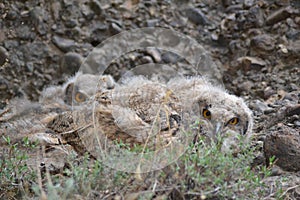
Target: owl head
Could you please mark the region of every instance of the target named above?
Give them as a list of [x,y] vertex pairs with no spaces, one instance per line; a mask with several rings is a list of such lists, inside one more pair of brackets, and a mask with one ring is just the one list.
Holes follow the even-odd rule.
[[252,133],[252,128],[253,124],[252,113],[242,98],[230,94],[221,87],[214,86],[211,84],[203,77],[193,77],[195,78],[183,79],[177,79],[168,84],[181,99],[184,110],[188,111],[192,121],[189,122],[197,121],[199,123],[198,132],[210,140],[216,141],[221,138],[222,142],[222,149],[226,151],[237,147],[239,138],[243,138],[248,140]]
[[69,78],[67,82],[61,86],[52,86],[45,89],[42,93],[41,97],[40,102],[47,104],[51,103],[51,104],[55,103],[60,106],[75,106],[80,105],[88,100],[92,96],[100,89],[111,89],[115,87],[115,82],[110,75],[103,75],[83,74],[82,72],[78,72],[74,77]]

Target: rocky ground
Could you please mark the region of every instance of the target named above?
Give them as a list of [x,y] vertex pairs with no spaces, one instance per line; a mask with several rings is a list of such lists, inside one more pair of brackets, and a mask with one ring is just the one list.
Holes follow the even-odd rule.
[[[0,109],[4,109],[10,100],[16,97],[26,96],[31,100],[37,100],[42,89],[50,85],[61,84],[78,70],[83,60],[91,50],[106,39],[125,30],[143,27],[164,27],[174,29],[195,39],[206,49],[210,52],[222,75],[224,85],[230,92],[243,97],[248,103],[254,114],[255,120],[254,139],[257,145],[261,145],[266,140],[266,144],[257,160],[258,164],[264,163],[266,159],[263,152],[268,156],[277,152],[279,158],[276,164],[284,170],[274,170],[274,178],[283,174],[293,176],[293,181],[289,186],[291,192],[296,200],[300,195],[299,183],[300,157],[299,135],[300,129],[300,2],[289,0],[239,0],[169,1],[165,0],[161,1],[118,0],[108,1],[86,0],[71,0],[49,1],[36,0],[8,1],[0,0],[0,28]],[[111,74],[118,80],[126,71],[138,64],[150,63],[154,62],[175,63],[180,59],[172,54],[161,51],[136,51],[126,58],[121,58],[112,65],[106,72]]]

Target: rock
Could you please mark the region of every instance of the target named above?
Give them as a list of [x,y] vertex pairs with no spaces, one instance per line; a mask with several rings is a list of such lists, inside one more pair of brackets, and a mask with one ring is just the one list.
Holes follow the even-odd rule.
[[189,9],[185,9],[185,13],[188,19],[193,23],[197,25],[205,25],[209,24],[208,20],[204,13],[199,9],[193,8],[187,8]]
[[161,56],[160,52],[156,49],[154,48],[147,48],[146,53],[148,54],[154,59],[155,63],[157,63],[161,62],[162,59]]
[[4,65],[8,60],[8,53],[6,49],[4,47],[0,46],[0,66]]
[[284,110],[285,116],[300,115],[300,104],[295,104],[297,105],[290,105],[286,106]]
[[76,19],[69,19],[65,21],[65,26],[68,28],[73,28],[77,26],[78,24]]
[[272,25],[285,19],[289,17],[290,17],[291,13],[293,13],[293,11],[292,7],[288,6],[289,7],[285,7],[278,10],[269,15],[266,20],[266,25]]
[[22,26],[17,27],[17,33],[18,37],[22,40],[30,40],[30,41],[34,40],[35,37],[36,39],[36,34],[32,31],[30,26],[24,25],[20,25]]
[[146,26],[149,27],[154,27],[158,25],[159,20],[157,19],[150,19],[146,21]]
[[243,9],[243,5],[241,4],[236,4],[228,6],[225,10],[227,13],[230,13],[238,11]]
[[257,57],[244,56],[237,59],[238,64],[242,67],[240,68],[244,69],[246,71],[248,71],[252,69],[259,70],[260,70],[264,67],[265,67],[267,63],[263,60]]
[[41,7],[36,7],[32,9],[29,14],[31,19],[33,22],[37,30],[40,35],[45,35],[47,32],[47,24],[43,22],[45,21],[43,20],[47,19],[45,12]]
[[287,105],[283,107],[282,107],[277,111],[275,116],[273,117],[266,123],[266,127],[271,127],[275,125],[277,123],[287,118],[288,117],[295,115],[300,115],[300,104],[290,104],[292,105]]
[[276,91],[270,87],[266,87],[264,91],[264,99],[267,99],[273,95],[276,94]]
[[267,52],[273,51],[275,48],[275,39],[269,35],[265,34],[261,35],[260,35],[253,37],[250,43],[251,47],[255,49],[255,50],[259,50]]
[[181,59],[182,58],[178,55],[174,53],[170,52],[166,52],[162,54],[162,61],[165,63],[169,63],[174,64],[180,61]]
[[0,91],[7,91],[8,89],[8,84],[6,80],[2,77],[0,75]]
[[254,84],[252,81],[245,81],[243,82],[239,85],[238,86],[239,90],[242,91],[249,91],[253,88]]
[[17,19],[18,15],[18,12],[20,11],[16,10],[9,10],[7,13],[6,17],[5,18],[5,19],[9,20],[13,20],[12,21]]
[[77,53],[69,52],[70,53],[66,53],[63,57],[60,65],[60,69],[61,73],[64,73],[70,75],[74,75],[79,69],[83,61],[83,57]]
[[296,24],[300,25],[300,17],[295,17],[294,21],[295,21]]
[[300,137],[299,132],[286,126],[281,126],[280,130],[272,132],[272,133],[267,135],[264,142],[264,152],[266,159],[266,160],[268,164],[268,160],[272,157],[275,156],[277,160],[275,164],[282,168],[283,170],[290,171],[296,171],[294,172],[300,171]]
[[5,100],[11,98],[11,94],[12,96],[9,85],[9,82],[6,80],[0,75],[0,97],[1,95],[0,104],[0,110],[3,109],[3,108],[6,104]]
[[254,100],[250,105],[251,109],[252,109],[261,113],[269,112],[269,111],[273,109],[271,108],[270,108],[263,102],[259,100]]
[[116,23],[111,23],[109,26],[109,32],[113,35],[120,33],[122,30],[121,26],[120,26]]
[[249,8],[253,6],[254,4],[254,0],[244,0],[244,6],[245,8]]
[[248,27],[262,27],[264,24],[264,13],[262,9],[258,6],[257,5],[252,7],[249,10],[249,12],[246,17],[247,19]]
[[138,60],[137,62],[140,66],[141,65],[149,63],[153,63],[153,61],[151,57],[149,56],[144,56]]
[[90,42],[94,47],[96,46],[106,39],[110,36],[108,32],[109,32],[108,30],[108,26],[106,24],[102,23],[97,23],[99,24],[94,25],[94,27],[90,35],[90,39],[89,37]]
[[90,7],[92,11],[93,9],[93,12],[97,15],[101,15],[103,12],[100,2],[97,0],[92,0],[90,3]]
[[72,50],[76,47],[76,43],[72,40],[71,39],[67,39],[57,36],[53,36],[52,41],[58,48],[64,52],[68,52]]

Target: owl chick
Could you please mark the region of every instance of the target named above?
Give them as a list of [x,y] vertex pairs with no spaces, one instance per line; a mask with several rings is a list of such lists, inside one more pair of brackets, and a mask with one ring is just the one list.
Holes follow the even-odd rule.
[[[34,102],[30,101],[26,98],[13,99],[10,103],[8,108],[6,108],[7,112],[0,117],[0,126],[2,134],[6,133],[23,138],[28,134],[35,139],[51,141],[51,138],[49,134],[45,134],[45,125],[59,114],[67,111],[74,110],[81,106],[86,101],[98,90],[112,89],[114,87],[115,83],[112,77],[108,75],[103,75],[101,76],[89,74],[85,74],[78,72],[75,76],[70,78],[66,83],[61,86],[51,86],[43,90],[38,102]],[[40,133],[42,134],[35,134]]]
[[42,93],[39,102],[45,105],[49,105],[54,104],[54,106],[59,107],[61,106],[65,108],[72,106],[76,106],[81,104],[86,101],[93,95],[94,95],[96,91],[100,90],[109,89],[113,89],[115,85],[114,79],[109,75],[103,75],[83,74],[82,72],[78,72],[74,77],[72,77],[65,83],[61,86],[54,86],[46,88]]
[[[223,139],[222,150],[227,151],[232,148],[236,149],[237,139],[241,136],[248,139],[251,135],[253,122],[251,112],[242,99],[233,95],[228,94],[224,89],[211,85],[207,80],[201,77],[185,78],[175,78],[171,80],[165,85],[159,82],[147,80],[145,77],[132,77],[117,86],[112,90],[101,91],[96,93],[90,105],[93,105],[93,109],[86,109],[71,113],[66,113],[59,116],[60,117],[48,124],[48,127],[58,133],[62,134],[66,141],[70,138],[70,134],[76,133],[78,140],[77,145],[81,137],[86,147],[93,148],[96,140],[104,141],[108,140],[113,141],[121,141],[130,145],[147,143],[148,147],[168,145],[174,140],[178,140],[183,132],[181,132],[183,125],[185,130],[193,129],[192,124],[198,122],[199,127],[196,134],[200,134],[211,140]],[[94,129],[97,133],[96,139],[90,136]],[[77,132],[88,126],[90,128],[85,131]],[[62,127],[66,130],[64,131],[57,127]],[[76,118],[70,118],[71,115]],[[72,142],[74,145],[74,138]]]
[[179,98],[182,103],[183,112],[187,113],[189,118],[186,122],[191,123],[198,121],[200,134],[206,136],[209,140],[213,139],[215,142],[218,137],[223,139],[222,148],[223,151],[227,151],[230,149],[237,149],[237,138],[243,137],[247,140],[251,136],[253,123],[252,113],[245,103],[244,100],[234,95],[228,94],[223,88],[214,86],[207,80],[202,77],[193,77],[191,78],[175,78],[169,81],[167,85],[174,93]]

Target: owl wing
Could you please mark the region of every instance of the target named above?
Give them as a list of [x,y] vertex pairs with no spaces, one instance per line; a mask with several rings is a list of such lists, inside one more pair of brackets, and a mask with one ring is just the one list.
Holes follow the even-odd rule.
[[141,142],[144,142],[155,135],[159,135],[162,137],[169,137],[170,135],[174,135],[179,126],[181,118],[180,115],[180,109],[178,109],[178,102],[176,98],[169,89],[158,83],[152,82],[142,79],[137,80],[133,79],[132,82],[117,87],[112,91],[111,98],[111,107],[115,125],[121,130]]

